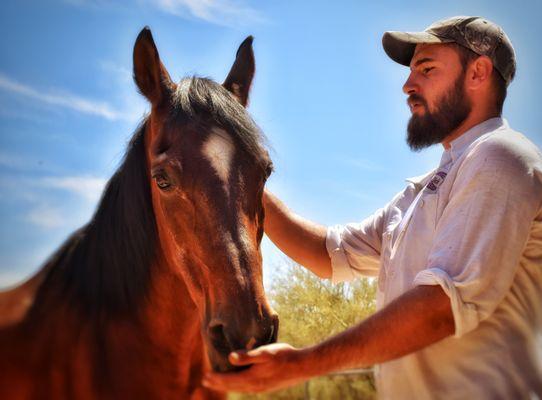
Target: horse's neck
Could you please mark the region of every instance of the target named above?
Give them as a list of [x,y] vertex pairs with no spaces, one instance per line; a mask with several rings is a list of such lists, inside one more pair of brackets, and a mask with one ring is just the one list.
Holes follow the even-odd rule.
[[[153,276],[147,303],[143,308],[140,317],[141,330],[129,325],[125,326],[119,325],[110,327],[109,346],[114,359],[108,360],[115,375],[115,385],[121,386],[124,380],[128,387],[122,389],[122,393],[126,393],[130,386],[144,388],[150,379],[157,385],[164,387],[175,387],[187,390],[200,384],[202,375],[208,368],[200,330],[199,316],[182,279],[164,264],[153,265]],[[135,397],[141,397],[141,393],[134,392]],[[148,393],[148,397],[153,397],[153,393]]]
[[22,379],[12,366],[19,365],[18,370],[35,371],[32,376],[26,373],[29,381],[20,387],[32,384],[45,394],[44,398],[60,398],[71,397],[66,393],[60,392],[55,388],[71,388],[77,393],[120,393],[127,398],[156,398],[157,388],[161,398],[169,398],[172,392],[191,393],[201,382],[201,376],[208,367],[202,341],[198,314],[182,279],[164,264],[152,265],[151,283],[146,300],[137,314],[137,318],[106,318],[105,322],[83,317],[67,302],[63,303],[55,298],[43,298],[44,303],[39,312],[31,313],[21,327],[1,336],[10,342],[1,345],[4,362],[0,361],[0,370],[6,370],[5,379]]
[[163,261],[157,263],[153,268],[152,282],[148,296],[148,300],[143,308],[141,317],[147,327],[149,334],[159,342],[170,343],[174,343],[175,348],[183,344],[182,338],[186,335],[200,335],[200,326],[198,313],[196,307],[189,294],[187,287],[182,278],[174,269],[170,267]]

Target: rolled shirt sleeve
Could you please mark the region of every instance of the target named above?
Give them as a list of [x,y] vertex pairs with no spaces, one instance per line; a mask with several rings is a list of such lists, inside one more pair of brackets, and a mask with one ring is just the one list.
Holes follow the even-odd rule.
[[380,263],[380,255],[382,243],[383,222],[385,213],[385,207],[364,220],[360,223],[351,223],[343,226],[339,225],[328,227],[326,241],[326,247],[331,260],[332,268],[332,283],[350,281],[359,276],[377,276]]
[[450,298],[455,324],[455,337],[460,337],[477,327],[480,322],[490,316],[508,292],[513,282],[533,221],[540,210],[542,199],[542,167],[536,157],[529,158],[525,153],[515,152],[515,145],[489,144],[476,151],[476,156],[464,161],[457,175],[447,204],[440,219],[436,222],[434,239],[427,260],[427,268],[419,272],[414,279],[414,285],[440,285]]

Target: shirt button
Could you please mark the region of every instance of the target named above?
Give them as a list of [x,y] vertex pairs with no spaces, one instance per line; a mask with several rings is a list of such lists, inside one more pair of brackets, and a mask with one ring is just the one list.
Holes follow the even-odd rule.
[[423,208],[424,204],[424,200],[422,198],[420,201],[420,208]]

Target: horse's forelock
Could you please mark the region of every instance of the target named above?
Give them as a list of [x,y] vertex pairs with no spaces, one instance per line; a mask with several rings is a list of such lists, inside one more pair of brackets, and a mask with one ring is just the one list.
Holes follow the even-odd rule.
[[174,104],[173,117],[183,122],[187,122],[196,118],[201,118],[227,131],[242,147],[249,156],[253,158],[256,164],[265,169],[270,161],[266,148],[267,144],[265,136],[249,115],[245,108],[236,100],[234,96],[221,85],[208,78],[190,77],[181,80],[174,95],[173,104]]

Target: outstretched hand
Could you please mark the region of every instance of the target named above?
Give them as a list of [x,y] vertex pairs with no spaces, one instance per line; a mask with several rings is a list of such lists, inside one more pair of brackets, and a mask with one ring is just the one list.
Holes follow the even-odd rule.
[[212,389],[220,391],[248,392],[252,393],[276,390],[297,384],[315,375],[310,369],[307,360],[307,349],[297,349],[285,343],[270,344],[248,351],[239,351],[230,353],[229,360],[232,365],[239,366],[252,365],[247,369],[238,372],[218,373],[210,373],[205,376],[203,384]]

